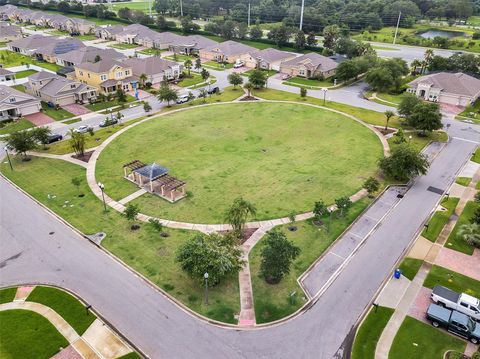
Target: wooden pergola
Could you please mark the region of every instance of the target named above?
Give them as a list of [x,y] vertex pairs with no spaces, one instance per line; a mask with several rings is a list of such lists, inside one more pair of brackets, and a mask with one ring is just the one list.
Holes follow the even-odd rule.
[[166,168],[156,164],[155,163],[148,165],[138,160],[135,160],[123,165],[124,173],[125,178],[135,183],[150,192],[158,195],[172,203],[185,197],[185,188],[186,182],[180,180],[175,177],[168,174],[169,170]]

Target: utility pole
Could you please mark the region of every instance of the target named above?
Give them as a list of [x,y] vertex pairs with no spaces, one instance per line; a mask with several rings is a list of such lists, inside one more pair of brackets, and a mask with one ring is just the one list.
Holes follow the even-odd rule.
[[183,16],[183,5],[182,0],[180,0],[180,14],[182,18]]
[[397,35],[398,33],[399,25],[401,17],[401,12],[400,10],[399,14],[396,27],[395,33],[393,41],[393,44],[397,43],[396,42]]
[[250,27],[250,18],[251,20],[250,16],[251,12],[250,13],[251,9],[251,5],[249,1],[248,6],[248,27]]
[[299,29],[302,30],[303,26],[303,21],[304,5],[304,0],[302,0],[301,9],[300,20],[300,24]]

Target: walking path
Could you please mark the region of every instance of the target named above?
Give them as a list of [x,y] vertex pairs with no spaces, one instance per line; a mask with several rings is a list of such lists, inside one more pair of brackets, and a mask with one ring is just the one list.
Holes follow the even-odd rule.
[[[399,303],[394,308],[396,309],[382,333],[376,347],[375,359],[387,359],[391,346],[396,335],[407,314],[417,319],[425,322],[425,313],[430,303],[430,298],[429,294],[431,290],[423,287],[423,283],[431,268],[435,264],[463,274],[478,280],[480,280],[480,252],[475,250],[474,255],[470,256],[444,247],[444,246],[467,202],[472,200],[476,192],[475,186],[480,176],[480,170],[478,170],[469,186],[464,189],[454,213],[449,219],[447,223],[442,230],[436,242],[428,246],[427,240],[420,236],[417,240],[419,245],[415,244],[410,252],[416,254],[416,258],[425,260],[418,273],[408,287]],[[467,346],[466,355],[472,352],[472,346]],[[381,299],[382,293],[379,297],[379,301],[386,302]],[[467,162],[466,168],[471,167]],[[457,186],[453,183],[452,187]]]
[[38,152],[28,152],[28,156],[29,155],[40,157],[63,160],[81,166],[85,168],[87,168],[87,163],[83,161],[73,158],[71,152],[70,154],[58,155],[46,153]]
[[130,353],[133,350],[128,346],[108,327],[97,318],[86,331],[80,336],[67,321],[51,308],[40,303],[26,301],[28,296],[34,288],[34,286],[18,287],[14,302],[0,304],[0,311],[17,309],[32,311],[39,314],[47,319],[69,343],[69,347],[63,349],[55,355],[55,358],[71,358],[80,359],[84,358],[95,359],[113,359]]

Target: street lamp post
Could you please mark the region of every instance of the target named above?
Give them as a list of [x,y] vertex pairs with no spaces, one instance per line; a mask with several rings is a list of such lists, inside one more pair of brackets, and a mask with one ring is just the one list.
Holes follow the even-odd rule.
[[204,273],[205,285],[205,304],[208,305],[208,280],[209,276],[208,272],[206,272]]
[[102,194],[102,198],[104,206],[104,210],[106,213],[107,209],[104,195],[104,189],[105,187],[103,183],[99,182],[98,181],[98,185],[101,190]]
[[8,147],[4,147],[5,152],[9,163],[10,168],[13,172],[13,167],[11,161],[8,151]]
[[333,209],[328,209],[329,214],[329,218],[328,233],[330,233],[331,229],[331,225],[332,219]]
[[326,100],[326,94],[328,90],[327,88],[323,88],[323,106],[325,106]]

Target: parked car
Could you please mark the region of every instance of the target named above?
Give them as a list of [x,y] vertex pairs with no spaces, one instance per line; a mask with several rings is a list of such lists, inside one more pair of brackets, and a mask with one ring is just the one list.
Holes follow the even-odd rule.
[[474,345],[480,343],[480,325],[468,316],[457,311],[442,307],[442,306],[433,303],[429,305],[426,315],[428,320],[430,320],[434,327],[444,327],[450,332],[471,341]]
[[189,96],[186,94],[182,95],[181,95],[177,98],[176,103],[179,104],[185,103],[189,101]]
[[108,118],[99,123],[99,127],[105,127],[113,125],[118,123],[118,118],[117,120],[115,116],[111,117],[113,118]]
[[53,143],[59,141],[63,139],[63,136],[59,134],[52,134],[48,136],[48,142],[46,143]]
[[236,62],[235,62],[233,67],[235,68],[239,68],[244,66],[245,64],[245,62],[241,60],[237,59]]
[[78,128],[74,129],[74,132],[82,133],[86,133],[93,129],[91,126],[87,125],[84,125],[80,126]]
[[212,89],[211,87],[209,91],[208,89],[208,94],[214,94],[218,92],[220,92],[220,91],[219,87],[212,87]]
[[445,287],[436,285],[433,289],[431,296],[432,301],[445,307],[451,309],[456,310],[469,316],[473,319],[480,322],[480,300],[472,296],[462,293],[460,294],[449,289]]

